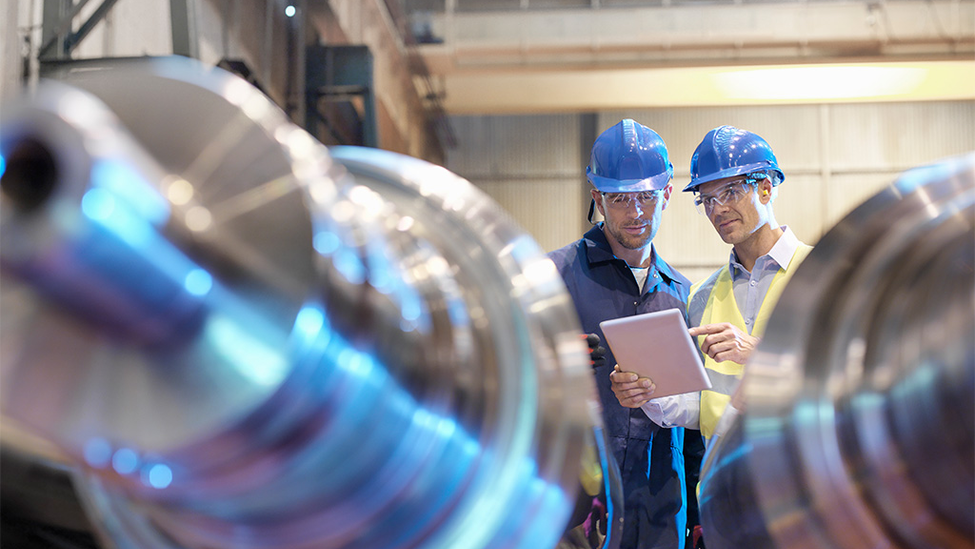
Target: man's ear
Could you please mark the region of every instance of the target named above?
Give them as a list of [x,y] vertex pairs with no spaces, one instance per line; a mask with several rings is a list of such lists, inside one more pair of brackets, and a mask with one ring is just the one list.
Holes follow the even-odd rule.
[[668,207],[670,197],[673,190],[673,185],[669,182],[667,186],[663,191],[663,197],[662,210],[664,210]]
[[602,198],[601,194],[597,189],[593,188],[594,189],[590,189],[591,196],[593,200],[600,215],[605,219],[605,214],[603,204],[601,198]]
[[771,181],[768,177],[758,183],[759,197],[762,204],[768,204],[771,199],[771,193],[773,186]]

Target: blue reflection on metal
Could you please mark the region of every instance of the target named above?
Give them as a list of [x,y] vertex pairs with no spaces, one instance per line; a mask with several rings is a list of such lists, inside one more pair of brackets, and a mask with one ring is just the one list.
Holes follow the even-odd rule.
[[146,470],[144,481],[150,486],[157,489],[163,489],[169,486],[173,480],[173,474],[171,468],[163,464],[154,464]]
[[406,332],[413,331],[421,327],[425,329],[429,328],[430,324],[429,315],[425,314],[425,310],[420,297],[414,288],[405,282],[406,277],[399,275],[393,283],[393,287],[390,292],[392,298],[399,306],[402,319],[401,325],[401,329]]
[[898,382],[891,388],[891,395],[899,399],[906,399],[916,395],[936,394],[937,390],[936,387],[938,380],[938,366],[930,361],[922,361],[909,375]]
[[[96,312],[103,305],[97,301],[99,296],[113,295],[131,306],[121,328],[137,330],[150,326],[142,335],[167,337],[159,334],[176,334],[195,325],[192,319],[200,312],[203,299],[208,299],[217,282],[179,249],[170,243],[143,214],[148,208],[136,208],[128,201],[105,186],[97,186],[86,191],[81,200],[81,213],[90,223],[63,227],[77,243],[77,249],[86,251],[76,257],[80,269],[105,286],[101,292],[76,293],[65,298],[80,301],[82,308],[91,307]],[[65,220],[75,219],[64,215]]]
[[[527,524],[532,515],[510,512],[512,506],[525,505],[547,517],[567,517],[571,501],[558,485],[539,477],[538,465],[532,455],[531,432],[520,432],[511,452],[500,453],[484,445],[452,417],[419,402],[389,371],[387,365],[371,352],[359,348],[331,327],[327,313],[316,304],[305,304],[295,317],[291,340],[292,357],[317,368],[315,390],[337,395],[314,440],[283,467],[285,473],[275,491],[295,506],[305,501],[321,501],[322,494],[335,494],[335,505],[352,498],[359,502],[353,523],[336,524],[334,534],[355,536],[359,546],[411,546],[429,532],[429,525],[464,508],[463,532],[443,533],[445,543],[469,536],[468,528],[475,528],[484,548],[510,542],[507,536],[517,536],[519,549],[554,546],[560,533],[551,532],[550,524]],[[269,491],[243,501],[239,498],[227,505],[226,513],[239,512],[239,505],[268,506]],[[380,455],[385,465],[378,470],[363,470],[363,464]],[[395,498],[403,504],[390,508],[387,503]],[[353,448],[358,459],[349,459],[349,448]],[[372,527],[358,528],[357,519]],[[478,490],[465,492],[475,485]]]
[[958,165],[946,162],[938,162],[940,163],[929,165],[916,167],[903,172],[892,186],[905,195],[909,194],[920,188],[924,187],[929,182],[935,180],[947,179],[958,169]]
[[109,462],[112,456],[112,449],[107,440],[98,437],[94,437],[85,444],[83,451],[86,462],[93,467],[100,468],[106,466]]
[[104,189],[125,203],[133,212],[135,216],[146,220],[155,225],[159,225],[169,217],[170,210],[168,204],[158,193],[150,192],[145,192],[149,184],[142,175],[126,162],[103,160],[97,162],[92,166],[91,177],[93,186]]
[[[534,461],[532,461],[531,476],[525,479],[526,483],[523,495],[517,499],[523,501],[538,502],[538,508],[544,510],[542,514],[527,522],[523,519],[519,521],[527,525],[527,533],[521,536],[521,542],[517,547],[521,549],[534,549],[540,547],[555,547],[562,533],[543,520],[538,520],[542,517],[568,517],[570,511],[568,495],[558,485],[539,478],[534,472]],[[499,542],[504,541],[502,537]]]
[[[378,243],[373,241],[368,242],[364,259],[352,248],[342,246],[341,240],[335,232],[325,229],[316,230],[313,240],[313,246],[318,253],[324,256],[331,256],[335,269],[352,284],[362,284],[368,280],[369,284],[380,293],[391,296],[391,300],[399,306],[403,320],[399,326],[405,333],[429,326],[429,320],[424,313],[423,305],[415,289],[407,282],[409,278],[400,266],[393,262]],[[466,308],[462,306],[460,310],[455,307],[449,312],[455,321],[466,323]]]
[[381,244],[386,241],[382,239],[376,239],[371,241],[367,242],[367,248],[366,257],[368,264],[368,276],[370,285],[382,294],[388,294],[393,291],[395,285],[402,285],[402,274],[393,262],[390,256]]
[[92,188],[86,192],[81,201],[82,212],[89,218],[109,230],[117,237],[132,248],[139,249],[146,247],[152,239],[153,227],[143,219],[139,217],[124,203],[119,201],[115,194],[100,188]]
[[737,460],[745,458],[752,451],[752,444],[744,441],[741,445],[732,451],[722,455],[720,460],[718,462],[718,467],[719,469],[727,467]]
[[886,402],[884,397],[878,393],[870,392],[862,392],[855,395],[851,400],[851,404],[854,409],[862,411],[873,411],[882,408]]
[[456,428],[456,424],[452,420],[433,413],[421,407],[416,407],[412,415],[411,422],[426,431],[435,432],[443,436],[448,437],[452,436]]
[[321,331],[325,324],[325,317],[322,310],[313,306],[304,306],[296,316],[295,325],[296,330],[306,335],[315,335]]
[[283,380],[289,370],[289,363],[279,350],[265,342],[271,335],[267,328],[263,329],[255,322],[248,322],[245,317],[232,318],[221,313],[214,313],[208,320],[205,330],[205,337],[211,344],[213,349],[218,353],[237,371],[256,384],[266,387],[276,386]]
[[202,297],[209,293],[213,286],[213,281],[212,277],[206,270],[199,268],[194,268],[186,276],[184,280],[184,288],[191,294]]
[[370,284],[379,292],[385,294],[389,293],[392,287],[394,277],[391,276],[390,271],[387,264],[383,263],[370,270],[369,277]]
[[[726,478],[720,473],[723,471],[731,471],[736,470],[736,462],[747,458],[753,447],[752,443],[743,441],[740,445],[730,452],[719,454],[720,459],[717,460],[712,467],[710,473],[702,476],[699,482],[699,504],[703,506],[709,504],[712,498],[712,491],[708,487],[712,479],[717,479],[722,480]],[[709,446],[704,457],[706,462],[713,446]]]
[[407,321],[414,322],[419,319],[422,312],[422,307],[418,297],[411,292],[402,292],[400,295],[402,317]]
[[86,192],[82,199],[81,204],[82,212],[90,219],[101,222],[109,219],[115,210],[115,199],[111,193],[103,189],[95,188]]
[[0,177],[2,177],[5,172],[6,168],[6,161],[4,156],[1,152],[0,155]]
[[334,233],[327,230],[321,230],[316,233],[313,238],[313,246],[320,254],[328,256],[335,252],[340,247],[340,238]]
[[447,305],[447,309],[448,315],[455,326],[468,326],[470,323],[470,315],[464,301],[460,299],[451,299]]
[[360,377],[367,377],[373,373],[373,358],[368,355],[350,347],[347,347],[340,351],[337,357],[337,366],[342,369],[350,373],[356,374]]
[[[462,539],[471,542],[471,547],[491,547],[506,546],[518,549],[536,549],[540,547],[555,547],[561,534],[539,517],[566,518],[570,509],[568,496],[559,486],[539,477],[536,460],[526,456],[516,462],[508,464],[504,471],[500,471],[507,480],[502,486],[490,478],[490,486],[484,486],[488,493],[496,497],[480,497],[470,516],[482,518],[463,525]],[[512,512],[512,505],[518,505],[531,512]],[[517,545],[511,542],[517,540]]]
[[116,451],[112,458],[112,465],[116,472],[123,475],[129,474],[133,472],[138,468],[139,462],[139,458],[135,451],[125,448],[123,448]]
[[535,240],[526,233],[515,238],[505,247],[504,251],[506,252],[520,264],[525,264],[535,260],[535,258],[545,255]]
[[749,438],[756,437],[762,438],[763,437],[775,436],[783,430],[785,426],[783,419],[776,417],[748,417],[745,421],[744,426]]
[[365,267],[360,259],[355,253],[348,249],[342,249],[334,254],[334,264],[336,269],[340,273],[351,283],[357,285],[361,284],[365,282],[366,272]]

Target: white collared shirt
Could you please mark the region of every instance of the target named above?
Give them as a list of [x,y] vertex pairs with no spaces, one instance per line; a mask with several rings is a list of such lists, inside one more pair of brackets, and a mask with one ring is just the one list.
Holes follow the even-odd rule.
[[729,268],[733,284],[733,291],[738,308],[744,320],[749,334],[751,334],[757,316],[768,290],[780,268],[785,270],[801,243],[788,226],[782,225],[783,233],[767,254],[760,256],[750,272],[739,262],[736,253],[732,250],[729,261]]

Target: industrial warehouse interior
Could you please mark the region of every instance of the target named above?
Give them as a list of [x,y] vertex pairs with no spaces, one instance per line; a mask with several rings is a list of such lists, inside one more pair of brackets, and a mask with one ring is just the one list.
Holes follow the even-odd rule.
[[[975,547],[975,0],[5,0],[0,12],[0,489],[0,548],[176,549],[445,548],[601,549]],[[596,142],[626,119],[651,129],[663,140],[673,170],[652,250],[691,283],[704,283],[728,264],[732,248],[709,213],[729,197],[700,195],[699,142],[727,124],[773,148],[775,220],[812,250],[787,283],[746,366],[748,405],[708,439],[700,482],[683,485],[687,539],[633,542],[623,516],[627,470],[614,454],[612,420],[602,417],[611,371],[586,344],[579,299],[549,260],[607,218],[596,190]],[[692,320],[687,284],[680,297],[685,324]],[[697,357],[718,385],[704,348]]]

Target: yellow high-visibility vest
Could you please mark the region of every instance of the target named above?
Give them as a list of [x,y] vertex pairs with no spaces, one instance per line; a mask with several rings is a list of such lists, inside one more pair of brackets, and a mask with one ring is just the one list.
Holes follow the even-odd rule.
[[[716,362],[710,357],[704,354],[704,364],[712,381],[713,389],[701,391],[700,429],[705,439],[709,441],[715,430],[719,419],[730,401],[733,392],[743,373],[744,365],[730,361]],[[749,333],[734,296],[732,278],[727,264],[719,270],[715,281],[713,276],[704,281],[693,286],[690,293],[692,297],[707,281],[714,280],[712,288],[699,325],[726,322],[733,324],[744,332]],[[811,250],[812,246],[800,245],[797,249],[785,270],[780,268],[774,277],[759,309],[751,335],[762,338],[770,315],[788,281]],[[697,337],[699,347],[705,336]]]

